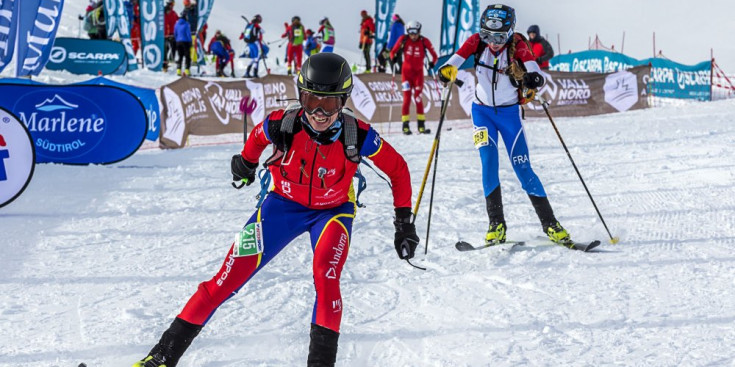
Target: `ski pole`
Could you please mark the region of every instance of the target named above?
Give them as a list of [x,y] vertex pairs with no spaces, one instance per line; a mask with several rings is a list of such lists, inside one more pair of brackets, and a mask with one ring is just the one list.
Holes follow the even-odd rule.
[[619,238],[612,235],[597,206],[573,159],[548,109],[548,102],[541,96],[537,94],[537,98],[541,104],[565,151],[588,196],[589,197],[596,212],[602,223],[610,238],[609,242],[614,244],[619,242]]
[[396,74],[395,69],[395,65],[391,63],[392,74],[391,85],[391,90],[392,94],[390,99],[389,114],[389,120],[388,122],[389,124],[388,130],[390,133],[391,129],[392,120],[393,104],[393,98],[397,93],[397,89],[395,83],[395,76]]
[[452,83],[443,87],[442,96],[442,100],[439,123],[435,137],[424,174],[421,186],[418,195],[416,204],[414,208],[414,215],[413,222],[415,222],[416,218],[430,170],[431,170],[433,160],[434,166],[430,196],[429,210],[427,222],[427,230],[425,246],[425,254],[428,254],[428,246],[430,229],[430,225],[433,203],[434,190],[436,174],[436,169],[438,158],[438,152],[440,139],[440,135],[451,95],[451,89],[454,84],[461,87],[464,83],[460,80],[456,80]]

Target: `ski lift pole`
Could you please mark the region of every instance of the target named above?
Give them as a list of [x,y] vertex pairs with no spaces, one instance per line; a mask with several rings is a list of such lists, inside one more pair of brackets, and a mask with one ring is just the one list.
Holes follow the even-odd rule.
[[572,157],[551,115],[548,109],[548,102],[541,96],[537,94],[537,99],[541,104],[564,149],[571,163],[583,186],[587,194],[590,199],[595,210],[610,238],[609,242],[614,244],[619,242],[619,238],[612,235],[597,206]]
[[431,217],[433,205],[434,190],[436,174],[436,167],[438,159],[438,153],[441,131],[451,95],[451,89],[454,84],[461,87],[464,83],[460,80],[457,80],[443,87],[442,96],[442,100],[439,123],[438,122],[437,130],[424,174],[413,213],[414,215],[412,223],[415,223],[418,212],[428,177],[433,162],[434,168],[432,180],[432,186],[430,194],[429,210],[427,222],[427,228],[425,246],[425,254],[428,254],[428,247],[430,228]]

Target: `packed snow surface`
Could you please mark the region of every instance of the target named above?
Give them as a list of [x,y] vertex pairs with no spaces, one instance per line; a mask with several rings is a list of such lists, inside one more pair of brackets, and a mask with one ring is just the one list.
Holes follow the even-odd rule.
[[[612,234],[622,237],[618,245],[606,243],[607,235],[548,120],[525,121],[533,166],[544,184],[559,220],[578,241],[604,240],[596,253],[581,253],[544,242],[538,220],[505,155],[501,154],[500,169],[509,239],[528,241],[528,245],[510,253],[496,248],[462,254],[453,247],[458,238],[480,244],[487,226],[478,155],[473,146],[469,121],[448,122],[441,136],[428,255],[423,254],[429,199],[429,184],[416,221],[422,244],[414,263],[428,268],[421,272],[398,259],[393,247],[392,204],[386,183],[364,168],[370,186],[361,198],[368,206],[359,210],[342,282],[344,310],[338,358],[338,366],[603,366],[735,366],[735,217],[734,100],[709,103],[694,103],[586,118],[556,118],[556,123]],[[235,235],[254,210],[257,184],[238,191],[230,186],[229,158],[242,148],[234,143],[165,151],[148,148],[119,163],[105,166],[37,165],[31,184],[17,200],[1,209],[0,306],[0,366],[128,366],[145,355],[200,283],[214,275]],[[305,366],[314,294],[308,238],[302,235],[216,313],[181,361],[179,366]],[[408,161],[416,199],[434,136],[388,134],[384,125],[375,127]]]

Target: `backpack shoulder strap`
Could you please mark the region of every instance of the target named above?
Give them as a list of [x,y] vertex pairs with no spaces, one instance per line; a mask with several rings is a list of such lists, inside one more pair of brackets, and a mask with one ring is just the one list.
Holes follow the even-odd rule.
[[288,106],[280,120],[269,120],[268,130],[268,134],[275,148],[272,155],[266,161],[263,165],[267,166],[272,164],[287,153],[292,145],[295,128],[295,122],[298,116],[298,112],[301,107],[297,104],[293,104]]
[[343,144],[346,158],[354,163],[360,163],[361,158],[358,147],[358,133],[357,120],[352,110],[348,108],[342,109],[344,126],[342,135],[344,139]]

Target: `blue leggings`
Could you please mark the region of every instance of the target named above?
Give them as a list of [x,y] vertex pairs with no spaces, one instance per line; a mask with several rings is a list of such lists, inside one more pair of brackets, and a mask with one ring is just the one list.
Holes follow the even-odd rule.
[[472,119],[474,127],[474,139],[475,147],[479,150],[482,166],[483,189],[486,197],[499,186],[498,139],[498,131],[502,137],[514,170],[524,190],[530,195],[541,197],[547,197],[544,188],[531,166],[528,147],[520,117],[520,110],[519,105],[500,107],[485,106],[473,103],[472,108]]

